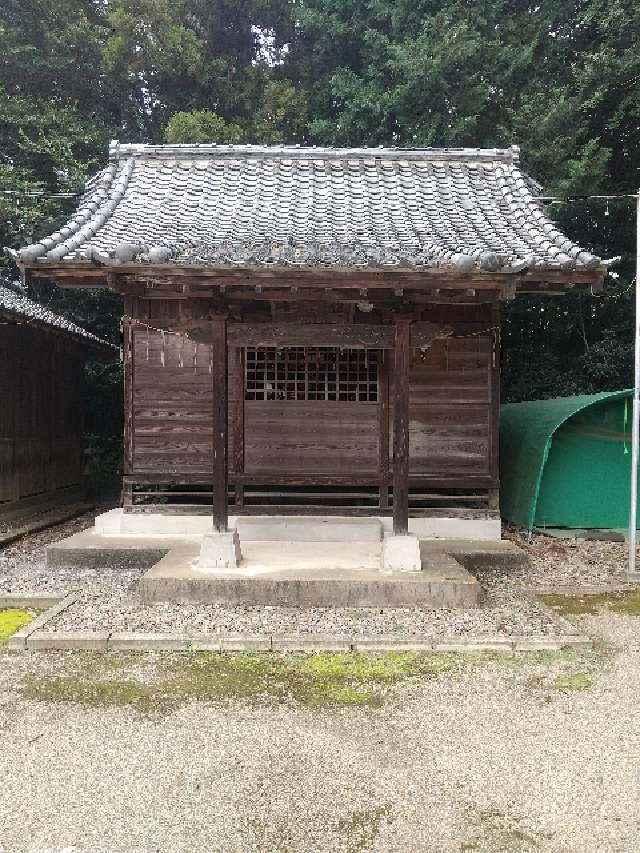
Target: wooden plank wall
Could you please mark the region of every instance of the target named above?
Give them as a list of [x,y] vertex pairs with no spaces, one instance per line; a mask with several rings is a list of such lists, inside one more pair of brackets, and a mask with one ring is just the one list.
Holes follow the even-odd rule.
[[415,352],[410,373],[410,475],[425,474],[434,475],[447,473],[481,475],[490,473],[490,418],[491,408],[490,367],[492,355],[492,337],[478,336],[465,338],[451,338],[436,341],[426,353]]
[[209,472],[212,464],[212,400],[210,366],[211,347],[204,344],[195,344],[186,338],[137,328],[133,330],[134,372],[133,405],[133,434],[129,446],[131,471],[164,474]]
[[29,326],[4,323],[0,326],[0,467],[0,502],[16,502],[35,495],[77,485],[81,482],[83,467],[83,435],[82,394],[84,379],[83,359],[77,346],[66,341],[63,337]]
[[[410,477],[452,480],[481,478],[485,487],[497,481],[495,450],[496,375],[491,305],[436,307],[428,320],[454,325],[454,337],[436,341],[426,352],[412,351],[409,396],[410,442]],[[243,401],[242,362],[233,348],[229,355],[229,471],[264,476],[265,485],[271,476],[326,474],[371,476],[373,481],[385,465],[380,456],[380,406],[376,403],[291,401]],[[133,329],[134,352],[132,402],[133,425],[129,447],[128,474],[207,475],[211,470],[211,425],[212,399],[209,344],[192,341],[174,334],[164,334],[138,326]],[[176,311],[174,306],[140,301],[140,319],[154,323],[152,314],[162,318]],[[393,377],[389,376],[390,392],[393,398]],[[392,428],[388,443],[392,447]]]
[[378,403],[372,402],[298,401],[246,401],[245,406],[245,469],[246,473],[283,474],[333,474],[345,477],[350,472],[362,474],[375,474],[378,469]]

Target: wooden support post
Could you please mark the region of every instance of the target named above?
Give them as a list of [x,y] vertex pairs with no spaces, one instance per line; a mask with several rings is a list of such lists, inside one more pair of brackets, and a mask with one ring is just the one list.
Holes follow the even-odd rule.
[[500,407],[500,350],[501,328],[501,303],[495,300],[492,306],[492,324],[494,328],[489,367],[490,386],[489,395],[490,417],[490,440],[489,444],[490,452],[489,466],[491,475],[496,487],[489,493],[489,509],[498,509],[499,505],[499,429]]
[[378,378],[378,386],[380,398],[378,407],[379,455],[378,465],[381,482],[379,490],[379,509],[386,510],[389,506],[389,485],[388,481],[389,469],[389,352],[381,351]]
[[211,374],[212,402],[212,424],[213,436],[212,440],[213,528],[215,532],[223,532],[227,531],[228,515],[228,481],[227,458],[228,435],[227,350],[227,315],[214,315],[211,320],[212,369]]
[[[125,476],[132,474],[134,469],[134,407],[133,403],[135,382],[134,376],[135,366],[135,334],[132,319],[135,313],[136,306],[134,297],[126,296],[124,302],[124,315],[122,321],[122,337],[121,342],[124,379],[124,433],[123,456],[123,472]],[[131,491],[124,487],[122,498],[123,506],[126,511],[132,504]]]
[[[232,351],[232,365],[231,374],[233,407],[231,420],[232,424],[233,452],[232,469],[235,474],[244,473],[244,412],[245,380],[245,350],[240,347],[234,347]],[[242,507],[244,503],[244,486],[236,481],[235,490],[235,501],[237,506]]]
[[394,350],[394,369],[393,386],[394,390],[393,409],[394,426],[393,435],[393,530],[395,535],[406,535],[408,531],[408,490],[409,468],[409,388],[410,342],[411,323],[409,319],[397,318],[395,325]]

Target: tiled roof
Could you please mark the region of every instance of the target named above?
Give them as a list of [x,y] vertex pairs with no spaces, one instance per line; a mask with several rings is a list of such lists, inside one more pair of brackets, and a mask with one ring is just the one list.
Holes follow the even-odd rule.
[[76,337],[92,343],[111,348],[110,344],[60,315],[54,313],[41,304],[30,299],[20,293],[17,286],[8,287],[0,283],[0,313],[7,313],[19,318],[24,318],[27,322],[54,327]]
[[557,270],[602,269],[602,261],[566,238],[547,217],[535,197],[540,188],[518,168],[518,149],[337,149],[210,145],[132,146],[116,142],[111,144],[109,165],[90,181],[75,216],[59,232],[18,252],[23,263],[92,261],[99,264],[145,263],[224,267],[377,267],[402,269],[453,268],[460,271]]

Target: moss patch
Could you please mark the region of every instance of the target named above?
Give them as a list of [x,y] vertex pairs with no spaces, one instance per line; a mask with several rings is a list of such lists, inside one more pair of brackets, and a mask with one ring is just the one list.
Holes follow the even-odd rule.
[[489,850],[499,853],[525,853],[538,850],[543,842],[547,842],[552,839],[552,834],[539,832],[523,826],[519,817],[497,809],[478,809],[470,812],[469,819],[475,830],[472,834],[461,846],[461,853],[472,853]]
[[29,676],[22,682],[22,693],[28,699],[51,702],[72,702],[91,707],[130,707],[142,713],[167,713],[190,701],[218,702],[233,699],[260,701],[292,702],[306,707],[381,706],[391,686],[405,680],[431,677],[481,663],[481,656],[468,656],[451,653],[435,654],[399,653],[377,654],[291,654],[280,656],[268,654],[183,653],[150,659],[143,654],[81,653],[65,660],[65,672],[56,676]]
[[[38,701],[75,703],[88,707],[126,707],[145,715],[168,713],[191,701],[220,702],[235,700],[256,703],[272,702],[289,703],[309,708],[346,707],[378,708],[394,696],[394,688],[402,684],[415,684],[449,673],[456,674],[481,666],[493,665],[524,674],[530,687],[548,686],[550,677],[590,667],[584,654],[569,650],[518,653],[491,651],[475,653],[336,653],[300,654],[189,652],[165,654],[138,652],[76,652],[61,658],[59,673],[31,674],[23,680],[21,687],[24,697]],[[549,668],[553,671],[531,673],[531,668]]]
[[0,611],[0,646],[4,644],[12,635],[25,625],[32,621],[33,615],[27,611],[18,609],[6,609]]
[[352,812],[347,818],[343,818],[338,821],[338,831],[345,841],[348,853],[355,853],[369,849],[379,834],[383,822],[391,823],[391,808],[387,805],[359,811]]
[[556,677],[549,685],[552,688],[564,691],[580,691],[588,689],[592,686],[593,680],[591,676],[585,673],[578,673],[571,675],[564,675]]
[[631,616],[640,616],[640,590],[631,590],[631,591],[581,595],[547,594],[538,596],[546,604],[559,612],[562,616],[583,615],[595,615],[602,609],[606,608],[620,614]]

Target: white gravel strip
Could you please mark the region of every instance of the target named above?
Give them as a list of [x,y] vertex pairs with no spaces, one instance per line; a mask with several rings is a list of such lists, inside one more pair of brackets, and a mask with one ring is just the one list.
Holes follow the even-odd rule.
[[141,605],[135,590],[142,570],[115,564],[108,569],[46,568],[45,545],[87,527],[93,522],[92,514],[40,533],[0,550],[0,593],[80,591],[79,600],[45,628],[49,631],[88,631],[215,634],[222,633],[259,635],[296,634],[318,634],[342,636],[374,636],[379,635],[457,637],[491,635],[508,636],[556,636],[571,633],[526,590],[587,586],[597,588],[624,584],[624,544],[607,542],[572,542],[537,535],[531,545],[514,533],[515,540],[529,555],[528,566],[486,569],[477,575],[486,592],[486,601],[476,609],[424,611],[405,609],[246,607],[179,604]]
[[551,635],[556,631],[553,617],[536,602],[521,599],[516,606],[488,607],[464,610],[438,610],[428,611],[406,608],[373,609],[369,608],[292,608],[277,606],[238,606],[179,604],[166,603],[142,606],[128,591],[114,591],[107,594],[84,591],[79,600],[45,628],[50,631],[108,630],[113,631],[196,633],[267,634],[316,634],[346,636],[383,635],[413,636],[418,635],[440,636],[489,635]]

